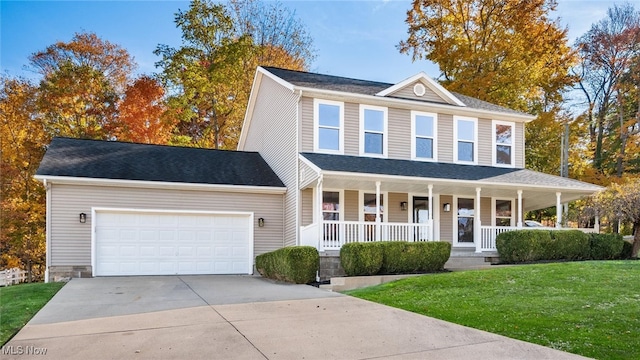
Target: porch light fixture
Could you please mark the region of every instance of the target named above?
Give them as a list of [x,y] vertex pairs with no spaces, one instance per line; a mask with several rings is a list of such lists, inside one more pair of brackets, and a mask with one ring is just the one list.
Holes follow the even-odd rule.
[[401,210],[406,211],[407,209],[407,203],[406,201],[402,201],[400,204],[400,206]]
[[80,213],[79,216],[79,222],[82,223],[86,223],[86,213]]
[[264,227],[265,222],[264,218],[259,218],[258,221],[258,226],[260,227]]
[[446,212],[450,212],[451,210],[451,204],[449,203],[444,203],[443,207],[443,211]]

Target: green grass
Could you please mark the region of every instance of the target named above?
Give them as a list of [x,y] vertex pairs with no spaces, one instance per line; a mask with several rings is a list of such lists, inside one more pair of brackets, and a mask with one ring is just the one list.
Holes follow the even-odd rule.
[[492,268],[488,270],[457,272],[419,276],[373,287],[346,292],[350,295],[467,326],[569,352],[599,359],[640,359],[640,261],[594,261],[590,262],[573,262]]
[[0,288],[0,345],[3,345],[17,333],[66,283],[56,282],[54,283],[38,283],[22,284],[5,287]]

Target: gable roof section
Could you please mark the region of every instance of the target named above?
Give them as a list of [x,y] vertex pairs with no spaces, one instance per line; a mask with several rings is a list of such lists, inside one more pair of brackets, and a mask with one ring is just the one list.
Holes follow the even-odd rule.
[[258,187],[284,187],[283,183],[258,153],[142,144],[109,141],[87,140],[57,137],[52,140],[36,173],[36,177],[44,178],[51,177],[64,177],[177,183],[219,185],[234,185]]
[[487,183],[496,183],[529,186],[544,186],[557,188],[596,192],[601,189],[599,186],[575,180],[537,172],[526,169],[470,165],[390,159],[386,159],[311,153],[302,153],[301,155],[322,170],[349,173],[360,173],[382,175],[389,175],[449,180],[476,181]]
[[376,94],[379,96],[386,96],[391,95],[402,89],[419,81],[433,92],[445,102],[453,105],[462,106],[466,106],[463,102],[458,99],[450,92],[423,72],[421,72],[411,77]]
[[263,67],[263,69],[275,76],[294,86],[302,88],[326,90],[356,94],[361,95],[383,97],[408,100],[425,103],[435,103],[426,99],[420,100],[413,98],[402,98],[393,96],[393,93],[403,87],[411,84],[418,80],[427,81],[431,83],[430,89],[436,91],[449,105],[473,109],[509,114],[529,117],[531,121],[534,117],[531,115],[454,92],[450,92],[422,72],[409,78],[398,84],[394,84],[349,78],[337,76],[290,70],[273,67]]

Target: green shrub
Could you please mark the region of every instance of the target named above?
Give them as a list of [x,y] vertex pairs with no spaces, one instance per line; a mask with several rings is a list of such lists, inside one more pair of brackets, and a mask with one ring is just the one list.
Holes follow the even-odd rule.
[[423,272],[430,272],[442,270],[451,253],[451,244],[447,242],[417,242],[392,241],[388,242],[350,243],[343,246],[340,253],[341,263],[347,276],[358,276],[380,274],[403,274]]
[[380,243],[375,242],[373,243],[350,243],[343,245],[340,251],[340,256],[341,264],[347,276],[360,276],[377,274],[381,268],[383,261],[383,251]]
[[[618,234],[604,234],[592,233],[590,236],[590,255],[593,260],[607,260],[616,259],[622,256],[625,241],[623,239],[622,235]],[[630,257],[630,250],[629,255]]]
[[256,267],[259,273],[264,277],[272,279],[300,284],[309,283],[315,281],[317,272],[319,268],[319,256],[318,252],[314,247],[308,246],[293,246],[284,248],[274,251],[256,256]]
[[496,246],[500,257],[500,261],[504,263],[514,263],[535,261],[543,259],[546,256],[551,256],[554,250],[549,250],[552,240],[551,235],[549,230],[518,230],[514,231],[503,232],[496,237]]
[[383,255],[383,264],[380,273],[385,274],[403,274],[434,271],[438,271],[443,269],[444,265],[449,258],[451,250],[451,244],[447,242],[409,242],[399,241],[397,242],[386,242],[382,243]]
[[590,239],[589,235],[579,230],[563,230],[559,231],[550,231],[552,241],[548,249],[545,253],[549,251],[553,252],[544,257],[545,260],[586,260],[590,258]]
[[624,260],[633,258],[632,257],[633,245],[632,243],[625,240],[623,240],[623,248],[621,253],[619,259],[624,259]]
[[451,243],[442,241],[436,241],[434,242],[424,242],[414,243],[421,251],[419,256],[420,258],[420,264],[418,270],[420,272],[429,272],[440,271],[444,269],[444,264],[448,261],[451,254]]

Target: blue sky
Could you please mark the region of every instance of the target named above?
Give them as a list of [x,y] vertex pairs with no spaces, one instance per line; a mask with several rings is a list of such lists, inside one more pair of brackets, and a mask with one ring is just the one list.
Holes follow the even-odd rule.
[[[0,0],[0,70],[14,76],[34,78],[35,74],[23,68],[28,64],[28,56],[58,41],[69,41],[76,32],[94,32],[102,38],[125,48],[133,55],[139,67],[138,73],[152,73],[157,71],[153,64],[159,59],[152,53],[158,44],[165,44],[176,47],[180,45],[180,32],[175,28],[174,15],[179,9],[187,10],[189,1],[140,0],[136,1],[56,1]],[[435,78],[439,75],[437,66],[426,61],[412,62],[409,55],[400,54],[395,46],[406,37],[407,26],[404,22],[411,0],[347,1],[294,1],[280,0],[288,7],[296,11],[297,16],[305,23],[314,39],[317,55],[310,71],[328,74],[395,83],[422,71]],[[603,18],[614,1],[570,0],[559,0],[559,7],[554,17],[559,17],[562,25],[568,26],[571,42],[589,29],[592,23]],[[634,1],[636,9],[640,10],[640,1]]]

